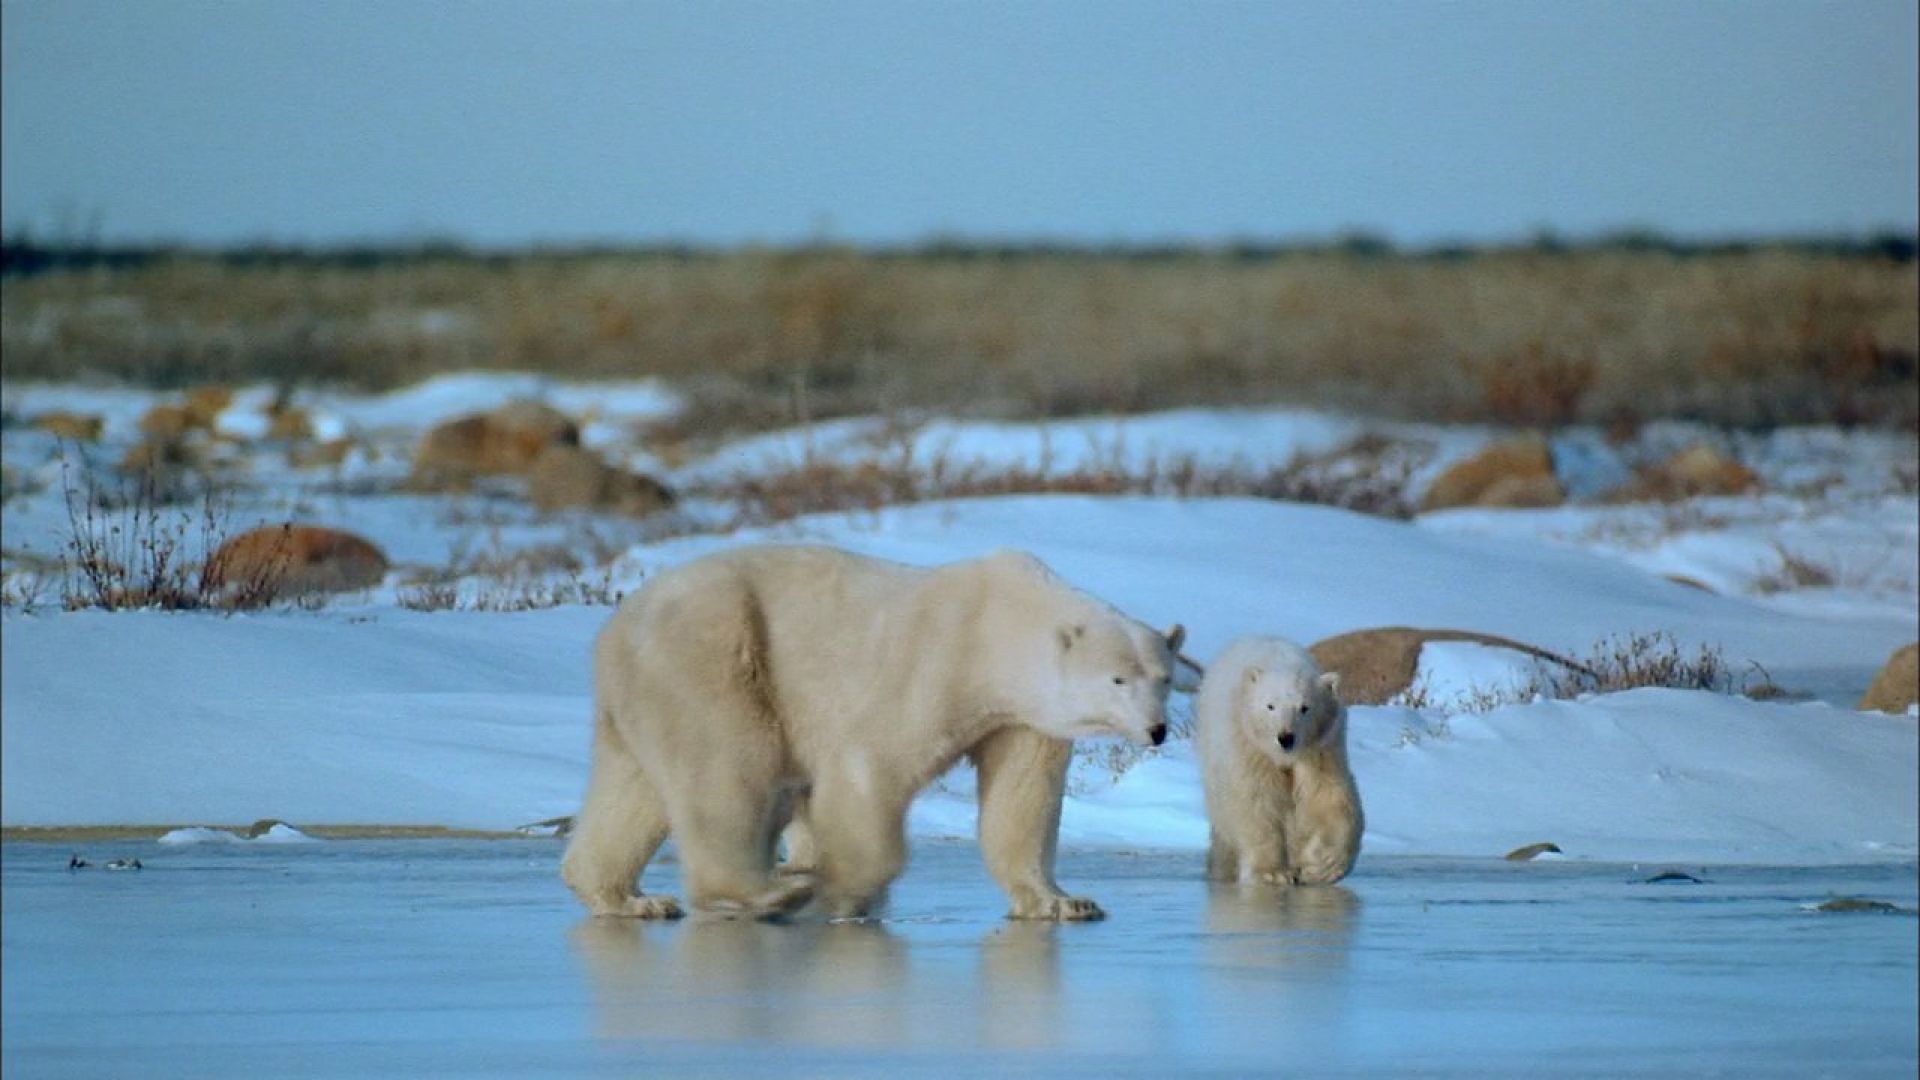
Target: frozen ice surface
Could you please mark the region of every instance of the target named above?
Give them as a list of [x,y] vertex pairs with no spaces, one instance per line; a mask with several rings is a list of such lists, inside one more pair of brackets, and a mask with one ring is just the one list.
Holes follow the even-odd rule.
[[[1343,887],[1245,893],[1202,883],[1197,854],[1064,853],[1061,880],[1105,904],[1108,921],[1081,925],[1011,923],[970,845],[920,843],[883,922],[854,924],[633,923],[586,918],[556,879],[555,841],[339,841],[300,845],[10,844],[4,847],[4,1015],[0,1059],[7,1076],[740,1075],[1175,1075],[1915,1074],[1917,927],[1912,915],[1809,913],[1803,906],[1838,893],[1915,905],[1914,864],[1805,868],[1681,866],[1704,881],[1645,882],[1666,866],[1564,862],[1519,864],[1368,856]],[[74,851],[95,862],[137,854],[147,867],[137,874],[65,869]],[[648,890],[677,890],[672,863],[649,869]]]

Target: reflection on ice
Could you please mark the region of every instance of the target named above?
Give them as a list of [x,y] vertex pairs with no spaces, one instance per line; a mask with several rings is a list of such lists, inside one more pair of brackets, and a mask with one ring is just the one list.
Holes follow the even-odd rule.
[[612,1039],[648,1038],[779,1043],[841,1047],[893,1044],[913,1034],[905,1003],[908,963],[905,942],[878,922],[772,924],[696,917],[676,925],[655,925],[626,920],[588,917],[571,930],[571,938],[593,984],[597,1034]]
[[966,965],[957,950],[928,950],[918,971],[907,940],[880,921],[782,924],[695,918],[674,926],[584,917],[569,933],[592,987],[596,1035],[604,1039],[751,1043],[850,1050],[911,1046],[939,1049],[1036,1050],[1056,1046],[1062,1037],[1059,926],[1051,923],[1003,922],[979,937],[975,965]]
[[[135,1061],[143,1075],[753,1075],[1073,1074],[1090,1076],[1267,1073],[1492,1075],[1807,1072],[1914,1075],[1917,924],[1911,916],[1806,910],[1836,894],[1916,906],[1914,867],[1715,867],[1698,885],[1644,885],[1651,870],[1615,865],[1368,858],[1341,886],[1301,888],[1209,885],[1195,855],[1066,852],[1061,876],[1101,899],[1108,921],[1070,925],[1012,922],[972,846],[921,844],[882,921],[777,925],[693,918],[669,925],[583,917],[556,878],[557,847],[542,841],[335,842],[301,845],[6,845],[0,1067],[7,1075],[122,1074]],[[75,852],[92,861],[139,856],[143,874],[69,873]],[[648,888],[673,891],[672,864],[649,870]]]

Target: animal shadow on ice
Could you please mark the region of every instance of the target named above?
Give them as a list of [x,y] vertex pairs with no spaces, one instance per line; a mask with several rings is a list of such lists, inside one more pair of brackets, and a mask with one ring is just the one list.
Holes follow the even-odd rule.
[[1061,1038],[1062,985],[1057,925],[1010,922],[983,936],[970,972],[952,951],[936,949],[916,963],[905,939],[876,922],[771,924],[732,920],[694,920],[671,926],[588,918],[572,929],[571,938],[589,984],[598,1038],[609,1041],[653,1040],[850,1050],[917,1048],[1024,1050],[1056,1046]]
[[1205,922],[1208,943],[1224,969],[1271,968],[1336,970],[1345,968],[1361,910],[1360,898],[1345,886],[1290,887],[1248,883],[1242,884],[1214,883],[1209,886]]
[[573,947],[583,962],[593,997],[598,1037],[610,1040],[645,1039],[855,1048],[898,1044],[908,1022],[902,989],[909,975],[905,941],[876,923],[769,924],[734,920],[694,920],[675,926],[645,925],[624,920],[588,919],[572,930]]

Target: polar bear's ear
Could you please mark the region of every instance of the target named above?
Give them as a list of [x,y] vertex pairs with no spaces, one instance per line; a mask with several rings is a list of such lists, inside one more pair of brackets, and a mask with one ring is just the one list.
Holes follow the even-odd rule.
[[1332,697],[1337,701],[1339,700],[1340,673],[1336,671],[1330,671],[1319,675],[1318,684]]
[[1070,627],[1062,626],[1055,632],[1063,652],[1071,649],[1075,641],[1085,636],[1088,628],[1083,624],[1077,624]]
[[1186,636],[1186,632],[1183,625],[1175,623],[1166,631],[1165,636],[1169,651],[1178,653],[1184,643]]

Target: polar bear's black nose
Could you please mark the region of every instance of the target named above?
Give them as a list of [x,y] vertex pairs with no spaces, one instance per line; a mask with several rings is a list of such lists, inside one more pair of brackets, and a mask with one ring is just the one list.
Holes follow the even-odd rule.
[[1165,741],[1169,730],[1165,724],[1159,724],[1151,728],[1148,733],[1153,746],[1161,746]]
[[1283,750],[1292,750],[1296,740],[1294,733],[1289,731],[1278,734],[1278,743]]

